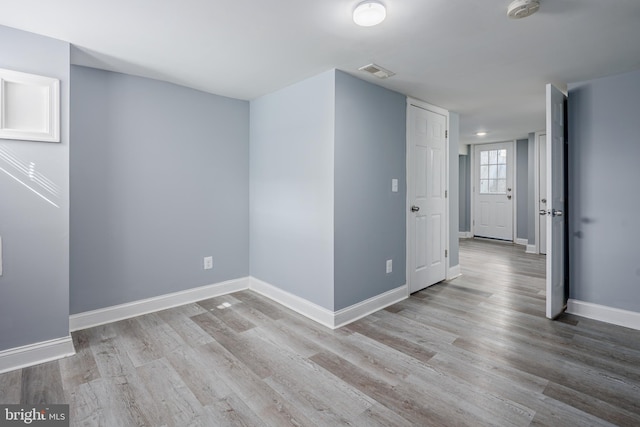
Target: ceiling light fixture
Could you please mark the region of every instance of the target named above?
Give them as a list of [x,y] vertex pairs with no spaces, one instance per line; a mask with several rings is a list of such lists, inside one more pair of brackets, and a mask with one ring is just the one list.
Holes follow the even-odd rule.
[[487,134],[487,132],[485,131],[478,131],[480,132],[476,132],[475,135],[480,137],[482,136],[486,136]]
[[535,13],[539,10],[540,6],[539,0],[513,0],[508,6],[507,10],[507,14],[510,18],[515,19],[519,19],[527,17]]
[[356,7],[353,13],[353,20],[357,25],[367,27],[378,25],[386,18],[386,10],[383,4],[377,1],[368,0],[361,3]]

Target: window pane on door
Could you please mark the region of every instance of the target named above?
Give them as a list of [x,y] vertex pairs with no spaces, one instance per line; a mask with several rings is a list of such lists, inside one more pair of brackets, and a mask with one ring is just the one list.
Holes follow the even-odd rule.
[[482,165],[480,168],[480,178],[485,180],[489,178],[488,166],[486,165]]
[[500,149],[502,150],[498,150],[498,164],[506,164],[507,152],[507,150],[505,149]]
[[506,165],[498,165],[497,168],[498,171],[496,179],[497,178],[502,180],[506,180],[507,173]]
[[497,170],[497,165],[490,165],[489,168],[489,179],[491,179],[493,180],[498,178],[498,172],[497,174],[498,168]]
[[506,194],[507,160],[507,149],[500,149],[498,150],[484,150],[480,151],[480,192],[483,194]]

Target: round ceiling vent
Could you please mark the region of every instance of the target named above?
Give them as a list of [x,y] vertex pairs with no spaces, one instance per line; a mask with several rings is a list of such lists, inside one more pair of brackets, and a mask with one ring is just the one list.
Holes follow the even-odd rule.
[[509,4],[507,11],[507,15],[511,18],[516,19],[524,18],[529,16],[533,14],[539,10],[540,6],[539,0],[515,0]]

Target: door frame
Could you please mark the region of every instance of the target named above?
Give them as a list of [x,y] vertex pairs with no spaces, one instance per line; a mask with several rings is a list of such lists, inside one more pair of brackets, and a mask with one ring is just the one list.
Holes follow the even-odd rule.
[[517,226],[517,156],[517,145],[516,140],[509,140],[507,141],[500,141],[486,142],[470,144],[470,172],[469,183],[471,191],[470,192],[470,232],[472,237],[475,237],[475,186],[476,162],[475,147],[481,145],[485,145],[501,143],[509,143],[511,150],[511,162],[513,171],[512,180],[512,234],[511,241],[516,244]]
[[[540,235],[540,213],[539,215],[540,207],[540,167],[541,163],[540,154],[540,138],[542,135],[546,135],[546,130],[542,130],[534,133],[534,209],[536,220],[534,223],[534,234],[535,244],[532,252],[536,254],[541,254]],[[547,142],[547,149],[548,147],[548,140]],[[545,163],[546,159],[544,159]]]
[[445,155],[444,161],[445,181],[444,185],[446,193],[445,211],[443,227],[445,227],[445,249],[447,254],[445,261],[445,280],[451,280],[454,276],[451,275],[450,268],[450,237],[449,226],[450,218],[449,177],[450,137],[450,120],[449,111],[442,108],[411,97],[407,97],[406,132],[406,177],[407,187],[405,212],[406,210],[406,231],[405,235],[406,243],[406,263],[405,270],[407,286],[407,296],[411,295],[411,262],[413,251],[410,244],[411,240],[411,228],[410,228],[412,200],[409,199],[413,189],[412,177],[414,172],[413,161],[411,156],[413,150],[411,144],[409,128],[412,124],[409,121],[410,117],[409,112],[410,108],[415,107],[445,116],[446,122]]

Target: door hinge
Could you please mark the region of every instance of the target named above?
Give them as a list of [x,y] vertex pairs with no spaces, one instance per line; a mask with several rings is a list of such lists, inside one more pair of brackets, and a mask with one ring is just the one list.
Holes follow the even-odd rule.
[[448,130],[445,130],[445,138],[448,138]]
[[448,250],[445,249],[445,258],[448,257]]
[[446,189],[445,192],[444,197],[447,198],[448,196],[448,192]]

